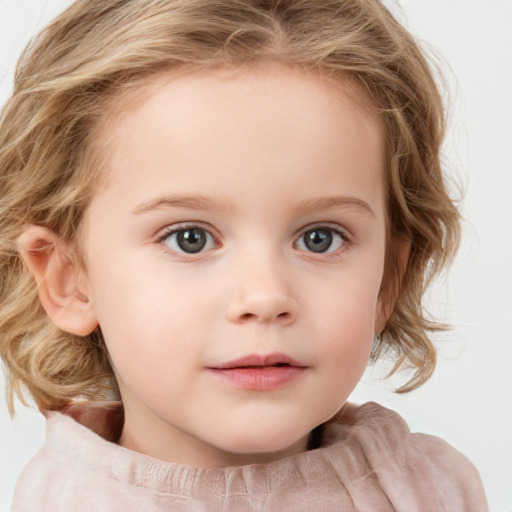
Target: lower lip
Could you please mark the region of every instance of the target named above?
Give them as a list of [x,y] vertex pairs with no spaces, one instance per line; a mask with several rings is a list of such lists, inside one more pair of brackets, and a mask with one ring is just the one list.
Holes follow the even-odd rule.
[[280,367],[240,368],[219,369],[213,368],[209,368],[210,372],[214,375],[234,386],[242,389],[251,390],[265,391],[277,389],[285,386],[297,379],[306,371],[307,367],[285,366]]

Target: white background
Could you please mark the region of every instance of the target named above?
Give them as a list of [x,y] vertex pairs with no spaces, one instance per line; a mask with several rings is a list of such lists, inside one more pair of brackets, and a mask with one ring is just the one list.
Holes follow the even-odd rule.
[[[463,243],[461,250],[447,278],[437,284],[430,297],[429,308],[436,317],[452,323],[453,330],[438,337],[440,362],[433,378],[422,389],[404,396],[394,395],[391,390],[401,379],[382,380],[383,366],[368,371],[352,398],[356,402],[375,400],[400,412],[407,420],[412,429],[441,436],[468,456],[478,468],[483,479],[492,512],[512,512],[512,141],[512,0],[403,0],[398,14],[413,33],[444,58],[450,85],[451,122],[445,150],[447,169],[464,184],[465,194],[462,209],[465,219]],[[10,92],[15,61],[28,39],[42,26],[69,4],[71,0],[0,0],[0,103],[4,102]],[[0,395],[0,511],[7,512],[10,508],[14,483],[21,469],[43,440],[44,422],[40,413],[20,407],[15,420],[9,418],[4,397]],[[0,376],[0,388],[4,387]]]

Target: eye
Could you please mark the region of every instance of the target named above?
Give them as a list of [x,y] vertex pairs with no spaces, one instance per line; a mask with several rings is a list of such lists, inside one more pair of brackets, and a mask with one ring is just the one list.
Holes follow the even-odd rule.
[[161,237],[161,242],[174,251],[180,253],[192,254],[211,249],[216,245],[213,237],[209,232],[202,228],[198,227],[188,227],[186,228],[178,229],[168,232]]
[[315,227],[317,228],[310,229],[303,233],[296,243],[296,248],[316,253],[328,253],[336,251],[343,246],[346,240],[342,233],[336,229],[328,227]]

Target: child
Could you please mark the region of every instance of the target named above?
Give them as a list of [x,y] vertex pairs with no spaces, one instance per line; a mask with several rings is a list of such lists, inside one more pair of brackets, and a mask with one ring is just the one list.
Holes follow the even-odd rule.
[[486,502],[477,472],[463,456],[438,438],[410,433],[400,416],[373,403],[358,407],[346,402],[369,360],[391,350],[398,366],[408,364],[417,370],[401,391],[416,389],[432,375],[436,355],[427,334],[440,327],[424,318],[420,303],[426,286],[452,257],[458,241],[458,213],[446,191],[438,156],[443,134],[443,110],[431,71],[414,41],[378,0],[78,0],[40,35],[21,58],[13,95],[3,111],[0,129],[1,353],[9,373],[11,395],[28,390],[47,419],[47,442],[23,472],[15,494],[14,511],[314,510],[485,511]]

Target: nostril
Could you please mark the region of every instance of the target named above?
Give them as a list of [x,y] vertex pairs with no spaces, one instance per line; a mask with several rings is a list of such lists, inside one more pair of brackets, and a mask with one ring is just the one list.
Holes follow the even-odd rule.
[[[241,321],[245,321],[253,319],[259,316],[252,313],[245,313],[239,316]],[[278,314],[273,318],[280,319],[287,319],[291,316],[289,312],[283,312]],[[266,320],[271,320],[271,315],[267,318],[265,317]]]

